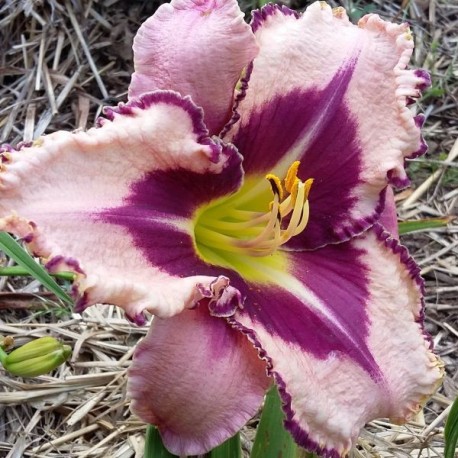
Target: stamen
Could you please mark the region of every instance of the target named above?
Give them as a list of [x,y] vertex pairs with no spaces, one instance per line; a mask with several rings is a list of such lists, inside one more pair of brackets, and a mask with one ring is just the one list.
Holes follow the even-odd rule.
[[278,194],[280,201],[282,201],[284,196],[284,193],[281,181],[276,175],[270,174],[266,174],[266,179],[270,182],[272,189],[273,195]]
[[292,163],[287,172],[285,180],[285,186],[286,190],[290,193],[292,193],[292,189],[298,179],[297,176],[298,169],[300,165],[300,161],[296,161]]
[[298,188],[296,202],[290,221],[286,230],[282,234],[281,241],[282,239],[282,244],[287,242],[293,235],[300,222],[302,217],[303,211],[305,192],[305,188],[304,183],[300,182]]
[[[222,203],[210,209],[205,218],[201,218],[195,229],[196,239],[211,250],[217,250],[222,254],[231,252],[259,257],[271,255],[282,245],[286,243],[293,237],[299,234],[306,228],[309,218],[309,208],[308,197],[314,179],[308,179],[304,182],[296,176],[301,162],[295,160],[288,169],[284,183],[274,174],[267,174],[266,178],[269,182],[272,190],[273,198],[269,205],[269,210],[264,213],[249,210],[252,205],[248,205],[247,194],[241,194],[239,198],[232,199],[231,204],[226,206]],[[256,204],[259,208],[259,197],[264,196],[264,191],[258,185],[250,187],[248,192],[251,196],[252,203],[258,199]],[[287,222],[287,228],[282,228],[285,218]],[[256,194],[252,195],[254,189],[259,189]]]
[[[273,240],[270,244],[264,243],[256,248],[259,250],[268,250],[271,254],[279,247],[290,239],[304,230],[308,222],[309,214],[309,207],[308,202],[304,200],[306,192],[306,184],[301,182],[299,186],[298,197],[289,223],[287,229],[281,232],[280,240]],[[259,257],[261,254],[257,254]]]
[[235,240],[234,243],[235,246],[247,248],[254,247],[258,245],[262,242],[266,240],[269,235],[271,235],[275,228],[275,225],[279,223],[279,221],[277,217],[279,213],[279,194],[274,195],[273,207],[270,213],[270,217],[269,221],[267,225],[264,229],[258,236],[253,239],[247,240]]
[[314,180],[313,178],[309,178],[311,179],[307,179],[304,184],[305,188],[305,200],[308,200],[308,198],[312,184],[313,184]]
[[295,205],[295,203],[297,199],[298,189],[300,184],[302,184],[302,182],[296,177],[294,180],[294,182],[291,187],[290,194],[291,192],[291,197],[292,205]]
[[308,201],[306,201],[303,207],[303,212],[301,216],[301,221],[292,235],[294,238],[294,236],[299,234],[304,230],[308,223],[309,217],[309,205]]

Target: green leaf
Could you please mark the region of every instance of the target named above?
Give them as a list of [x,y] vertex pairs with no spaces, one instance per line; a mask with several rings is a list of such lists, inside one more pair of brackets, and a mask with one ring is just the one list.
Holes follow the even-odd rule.
[[26,269],[30,275],[39,281],[48,289],[54,293],[59,298],[63,301],[70,304],[73,302],[66,292],[61,288],[42,266],[35,261],[8,233],[0,232],[0,248],[20,266]]
[[[28,270],[21,266],[16,265],[14,266],[0,267],[0,276],[31,276]],[[73,281],[75,277],[75,274],[71,272],[56,272],[58,273],[49,274],[53,277],[58,278],[69,281]]]
[[170,453],[164,446],[161,438],[157,428],[149,424],[146,431],[145,447],[144,454],[144,458],[178,458],[177,456]]
[[409,233],[413,232],[426,230],[443,227],[447,226],[455,217],[451,217],[437,218],[425,219],[413,221],[398,222],[399,233],[400,235]]
[[222,444],[211,451],[208,455],[209,458],[242,458],[241,442],[239,432],[236,435],[226,441]]
[[277,458],[281,456],[283,458],[296,458],[298,448],[291,436],[284,428],[283,424],[284,416],[281,406],[281,400],[276,385],[267,392],[264,407],[251,454],[251,458]]
[[445,458],[454,458],[457,444],[458,440],[458,397],[454,402],[449,413],[445,427],[444,431],[445,441]]

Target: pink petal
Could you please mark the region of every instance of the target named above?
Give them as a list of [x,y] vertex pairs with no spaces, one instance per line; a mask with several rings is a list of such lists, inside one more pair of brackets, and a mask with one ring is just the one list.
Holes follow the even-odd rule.
[[[237,170],[236,152],[211,140],[202,120],[202,112],[190,100],[175,93],[158,91],[129,104],[106,110],[111,120],[104,120],[102,127],[79,133],[59,132],[37,139],[32,146],[11,152],[5,152],[0,179],[0,230],[9,231],[25,239],[34,253],[45,259],[50,270],[71,270],[79,273],[75,290],[79,311],[95,303],[109,303],[124,307],[129,317],[141,322],[141,310],[146,309],[159,316],[171,316],[187,307],[192,307],[211,292],[217,277],[188,272],[185,276],[164,271],[148,257],[135,232],[106,216],[116,214],[118,208],[124,208],[138,184],[147,177],[167,173],[174,176],[189,175],[196,181],[204,179],[225,182],[215,177],[231,162]],[[154,212],[144,201],[134,202],[122,217],[133,225],[139,222],[149,227],[148,240],[162,241],[155,251],[173,257],[173,234],[186,236],[192,246],[189,223],[178,205],[181,201],[188,212],[192,211],[192,186],[182,187],[178,178],[171,189],[156,187],[149,201],[159,198],[164,203],[169,197],[170,213]],[[225,174],[226,192],[239,182],[240,171],[229,184],[229,176]],[[208,193],[196,197],[208,199]],[[222,276],[218,284],[226,282]]]
[[145,22],[139,30],[134,41],[134,58],[135,70],[129,90],[129,97],[137,97],[143,93],[158,89],[173,89],[184,95],[191,95],[195,103],[204,108],[206,123],[211,133],[217,134],[231,116],[234,89],[244,67],[255,57],[258,48],[250,28],[244,21],[236,0],[173,0],[170,4],[162,4],[155,14]]
[[261,353],[270,362],[270,371],[279,386],[284,403],[287,427],[300,445],[331,458],[344,456],[355,442],[362,427],[371,420],[386,416],[397,422],[403,422],[410,418],[437,388],[443,376],[442,362],[430,351],[430,340],[423,329],[422,284],[418,268],[403,247],[377,224],[374,229],[350,241],[311,252],[293,252],[289,254],[291,265],[288,273],[272,273],[272,283],[252,288],[242,311],[238,310],[230,322],[246,333]]
[[294,160],[302,160],[298,175],[304,180],[310,177],[315,179],[310,196],[311,216],[309,226],[302,236],[294,239],[294,248],[313,248],[348,239],[370,227],[378,218],[382,208],[381,193],[388,182],[405,187],[408,182],[404,169],[404,159],[425,151],[419,128],[420,121],[406,106],[407,99],[418,96],[426,81],[425,73],[406,69],[413,47],[408,24],[397,25],[383,21],[376,15],[365,16],[357,26],[351,24],[342,8],[333,10],[322,2],[315,2],[301,16],[284,7],[269,5],[255,14],[252,25],[261,51],[254,61],[246,96],[237,107],[241,119],[231,127],[225,138],[235,144],[244,157],[244,168],[247,174],[264,174],[272,171],[282,177]]
[[397,214],[396,203],[395,204],[394,193],[392,187],[388,186],[386,190],[385,199],[385,203],[383,212],[381,213],[379,223],[384,227],[387,232],[391,233],[394,238],[399,239],[399,234]]
[[232,436],[256,413],[262,402],[265,391],[269,384],[264,363],[257,357],[256,352],[244,336],[230,328],[223,320],[209,316],[204,307],[192,311],[188,311],[169,319],[154,319],[148,334],[136,351],[133,364],[129,370],[128,396],[132,398],[131,409],[144,421],[158,426],[166,447],[176,455],[194,455],[206,453]]

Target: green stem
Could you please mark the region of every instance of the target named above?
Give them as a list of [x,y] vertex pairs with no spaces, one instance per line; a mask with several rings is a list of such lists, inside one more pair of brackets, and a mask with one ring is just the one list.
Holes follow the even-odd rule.
[[[7,267],[0,267],[0,276],[30,276],[29,271],[21,266],[11,266]],[[59,273],[50,274],[51,276],[65,280],[73,281],[76,275],[71,272],[57,272]]]

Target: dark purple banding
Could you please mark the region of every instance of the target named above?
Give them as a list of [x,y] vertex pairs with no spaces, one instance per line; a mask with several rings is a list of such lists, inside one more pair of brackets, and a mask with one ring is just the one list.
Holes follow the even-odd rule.
[[420,90],[421,91],[423,91],[430,87],[432,83],[430,73],[427,71],[423,69],[416,69],[414,72],[415,76],[421,79],[422,80],[421,82],[417,84],[416,88]]
[[143,94],[139,97],[133,98],[127,103],[120,103],[116,106],[112,107],[104,107],[103,111],[105,118],[99,118],[96,122],[99,128],[106,124],[106,120],[113,121],[117,115],[134,116],[137,109],[143,110],[155,105],[161,104],[174,105],[181,108],[189,114],[193,124],[193,133],[198,136],[197,141],[202,144],[210,146],[213,151],[210,158],[211,162],[216,163],[220,160],[221,150],[220,144],[209,139],[209,132],[204,123],[204,114],[202,108],[195,105],[190,96],[183,97],[175,91],[157,90],[155,91]]
[[32,146],[33,142],[31,141],[26,141],[28,142],[21,141],[15,146],[12,145],[7,143],[0,145],[0,154],[3,153],[13,153],[21,150],[28,147]]
[[288,243],[289,249],[310,249],[346,240],[370,227],[378,218],[383,206],[381,202],[383,196],[375,194],[366,198],[373,200],[374,211],[363,218],[355,220],[350,217],[351,212],[358,203],[354,190],[363,184],[361,177],[363,152],[357,136],[357,126],[345,102],[345,94],[358,60],[349,60],[334,76],[324,89],[296,90],[276,96],[256,109],[239,129],[233,138],[233,142],[245,158],[243,165],[247,175],[253,174],[262,175],[271,172],[283,157],[304,138],[308,138],[308,143],[298,156],[291,160],[301,160],[298,176],[302,179],[314,178],[309,200],[311,216],[306,230]]
[[[360,304],[364,302],[364,270],[357,262],[359,254],[351,249],[346,256],[343,245],[334,246],[318,251],[299,254],[317,265],[310,273],[304,273],[304,280],[306,284],[313,280],[316,284],[315,293],[327,302],[345,302],[345,310],[340,318],[344,326],[353,332],[353,327],[357,327],[363,356],[341,335],[286,291],[276,287],[268,288],[256,292],[259,288],[250,289],[236,272],[208,265],[197,257],[192,237],[167,223],[167,218],[190,217],[195,207],[211,197],[228,194],[228,189],[238,186],[240,177],[240,159],[234,153],[230,157],[234,167],[231,180],[224,182],[231,174],[223,173],[217,176],[210,174],[204,176],[183,170],[154,173],[134,185],[123,207],[108,209],[102,213],[94,216],[108,223],[123,226],[130,232],[138,247],[152,265],[160,267],[164,271],[176,276],[208,275],[215,276],[224,275],[229,278],[234,290],[227,289],[227,295],[209,306],[214,314],[220,316],[230,315],[248,297],[243,313],[248,313],[286,340],[291,339],[305,347],[318,357],[324,358],[332,352],[347,353],[374,375],[375,370],[364,351],[364,338],[367,321],[363,306],[360,311],[353,308],[355,296]],[[334,287],[343,277],[343,271],[350,277],[347,290]],[[326,259],[336,259],[343,258],[342,266],[334,270],[326,264]],[[280,309],[276,315],[271,304],[272,296],[279,303]],[[283,328],[283,323],[295,323],[292,329]],[[311,339],[301,342],[301,335],[309,335]],[[297,265],[297,275],[301,275],[301,267]],[[262,304],[258,312],[256,304]],[[317,333],[316,329],[322,329],[323,333]],[[353,296],[347,291],[354,291]],[[332,293],[335,297],[328,296]]]
[[[165,208],[172,209],[174,215],[180,214],[186,216],[188,209],[170,205],[151,211],[147,205],[148,197],[155,196],[160,202],[161,196],[158,192],[151,193],[142,186],[131,197],[133,204],[117,209],[111,209],[94,217],[101,218],[107,223],[121,225],[129,231],[136,242],[137,246],[152,265],[175,276],[209,275],[214,276],[224,275],[229,278],[234,289],[227,289],[222,297],[212,304],[208,304],[212,312],[218,316],[226,316],[231,314],[243,304],[243,311],[286,341],[296,342],[318,357],[325,358],[333,351],[348,354],[374,376],[376,370],[367,353],[364,340],[367,326],[367,318],[365,314],[364,301],[367,294],[364,268],[358,261],[360,253],[353,249],[349,249],[348,244],[333,245],[317,251],[297,253],[293,255],[304,260],[304,272],[300,263],[295,264],[295,275],[302,279],[325,302],[338,307],[335,311],[341,324],[347,329],[349,334],[355,334],[354,342],[358,341],[357,348],[341,334],[292,295],[279,287],[249,288],[236,272],[206,264],[196,254],[193,240],[190,235],[175,228],[165,221],[155,220],[154,215],[161,215]],[[158,179],[153,179],[149,183],[159,184]],[[278,306],[270,304],[273,297]]]
[[238,289],[230,285],[229,285],[224,288],[219,297],[209,301],[208,303],[208,307],[211,315],[217,317],[228,317],[233,316],[237,309],[243,307],[243,300],[242,295]]
[[398,189],[404,189],[410,186],[411,182],[409,178],[407,177],[402,178],[396,175],[395,176],[395,171],[390,170],[387,175],[388,181],[390,185]]
[[125,313],[125,317],[132,323],[140,327],[143,326],[145,326],[147,324],[147,320],[144,314],[142,313],[138,313],[132,316],[127,313]]
[[[255,109],[234,136],[233,142],[244,157],[244,169],[246,174],[265,174],[272,170],[283,157],[303,138],[308,137],[308,147],[299,153],[297,160],[303,160],[299,173],[305,172],[310,176],[309,171],[316,172],[329,167],[340,169],[342,165],[349,165],[358,172],[359,166],[360,147],[356,138],[356,125],[344,101],[345,94],[357,61],[355,58],[339,70],[324,89],[294,89],[289,92],[276,95]],[[353,158],[358,159],[357,164],[353,164]],[[345,164],[335,160],[340,158]],[[321,175],[314,178],[320,179]]]
[[[220,174],[208,173],[202,174],[183,169],[178,169],[152,172],[145,175],[142,179],[131,186],[131,192],[124,200],[124,204],[120,207],[108,209],[99,214],[93,214],[94,218],[126,227],[137,238],[137,228],[141,226],[151,227],[152,234],[144,234],[149,240],[156,229],[155,220],[160,219],[165,222],[168,218],[172,221],[177,218],[190,218],[198,207],[214,199],[232,194],[238,190],[243,180],[243,172],[241,166],[241,157],[233,146],[221,145],[223,155],[226,159],[225,167]],[[165,224],[161,223],[161,227]]]
[[273,376],[275,380],[281,397],[286,418],[284,422],[285,428],[290,432],[297,444],[298,444],[311,452],[318,454],[321,458],[341,458],[340,454],[337,450],[320,446],[319,443],[310,438],[310,434],[302,428],[301,428],[297,421],[294,420],[294,412],[292,409],[292,400],[290,395],[287,391],[286,383],[282,379],[280,375],[274,372]]
[[31,147],[33,145],[33,141],[20,141],[16,146],[16,150],[19,151],[25,148]]
[[424,114],[419,114],[414,117],[414,121],[416,126],[421,129],[423,126],[426,120],[426,118]]
[[[277,13],[293,16],[298,19],[301,15],[299,13],[286,7],[286,6],[274,4],[268,4],[258,10],[252,10],[252,19],[250,24],[254,33],[261,27],[267,18]],[[241,88],[235,99],[232,111],[233,113],[231,118],[221,131],[220,136],[222,140],[232,127],[240,118],[238,110],[240,103],[245,97],[249,87],[249,82],[253,68],[253,61],[245,68],[245,74],[241,80]]]
[[[424,139],[423,135],[421,135],[420,140],[420,145],[418,149],[407,157],[408,159],[412,159],[417,158],[423,155],[427,152],[428,148],[428,146],[425,140]],[[426,118],[424,114],[419,114],[414,117],[414,121],[417,127],[420,129],[422,128],[425,122]]]
[[250,24],[252,28],[253,32],[256,32],[259,28],[263,26],[265,21],[271,16],[273,16],[278,13],[288,16],[293,16],[297,19],[301,18],[299,13],[283,5],[279,5],[270,3],[260,8],[262,9],[252,11],[252,19]]
[[330,245],[315,251],[306,251],[296,252],[289,255],[290,273],[298,280],[325,306],[331,318],[316,311],[314,307],[305,297],[300,299],[288,290],[288,285],[258,285],[250,288],[242,310],[236,312],[235,318],[246,316],[254,323],[255,329],[262,326],[272,337],[298,346],[315,357],[321,359],[326,359],[331,354],[348,356],[360,366],[378,383],[383,377],[366,343],[370,321],[366,311],[366,305],[369,298],[369,285],[368,272],[362,260],[365,251],[355,248],[351,241],[336,245]]
[[22,236],[22,241],[28,244],[30,244],[34,239],[34,233],[31,232],[23,237]]
[[[339,308],[341,313],[346,308],[348,312],[348,322],[344,324],[348,329],[352,330],[352,325],[356,325],[355,336],[363,329],[363,337],[369,321],[365,313],[364,302],[367,298],[367,277],[364,266],[357,261],[360,256],[354,248],[348,249],[344,256],[338,254],[342,246],[330,246],[312,253],[305,253],[305,257],[296,264],[300,267],[295,269],[299,278],[303,274],[309,288],[313,290],[325,300],[330,300],[334,309]],[[293,317],[288,313],[289,302],[276,292],[269,295],[268,291],[264,292],[266,300],[263,307],[255,307],[252,302],[257,300],[256,294],[251,291],[245,303],[243,311],[239,311],[234,317],[228,318],[228,322],[235,328],[245,334],[257,349],[260,357],[267,362],[269,375],[273,376],[278,386],[283,403],[283,408],[286,416],[285,425],[298,444],[322,456],[330,458],[341,457],[336,450],[322,447],[310,437],[308,432],[301,427],[295,418],[295,413],[292,408],[292,401],[287,384],[276,370],[270,357],[266,352],[262,343],[255,332],[257,326],[249,330],[238,321],[238,317],[245,313],[257,316],[259,320],[258,325],[264,325],[265,319],[263,309],[267,309],[271,326],[266,328],[271,332],[274,338],[280,337],[287,342],[289,329],[279,335],[276,326],[272,325],[275,318],[275,305],[278,301],[283,306],[277,320],[286,323],[294,322],[293,327],[301,320],[299,313]],[[376,237],[388,250],[397,255],[421,293],[424,289],[424,283],[420,275],[420,269],[404,247],[378,224],[373,227]],[[424,314],[422,300],[417,321],[422,327],[425,339],[432,345],[431,339],[423,326]],[[335,268],[326,273],[323,264],[335,262]],[[320,336],[326,331],[322,328],[316,328],[310,332]],[[356,260],[345,264],[345,257]],[[359,295],[360,299],[353,299],[349,296],[357,297],[356,290],[360,291]],[[303,335],[307,336],[307,329],[300,324],[303,329]],[[315,261],[309,257],[315,253]],[[325,294],[329,294],[329,299],[324,299]],[[348,305],[356,307],[348,310]],[[372,373],[373,377],[377,378],[377,373]],[[342,279],[333,278],[335,274]],[[315,288],[318,284],[320,291]],[[300,343],[300,338],[295,342]],[[270,296],[273,300],[268,301]]]
[[[92,218],[125,228],[131,235],[136,245],[151,265],[175,276],[184,277],[199,275],[217,276],[222,275],[230,276],[232,285],[236,287],[232,282],[233,272],[205,264],[197,255],[193,240],[190,234],[175,227],[173,223],[177,220],[190,220],[197,208],[210,201],[236,192],[242,183],[243,173],[241,166],[242,158],[234,147],[222,144],[222,154],[226,159],[225,167],[221,174],[206,173],[201,174],[182,169],[153,172],[145,175],[142,179],[132,185],[130,195],[126,196],[122,206],[106,209],[102,212],[92,214]],[[225,296],[224,307],[234,305]],[[215,313],[219,313],[216,303]]]
[[273,368],[272,360],[265,351],[256,336],[254,331],[243,326],[232,317],[228,317],[227,321],[233,328],[244,334],[253,345],[258,352],[259,357],[266,362],[267,370],[268,375],[274,379],[279,391],[283,406],[282,407],[285,414],[284,426],[290,432],[297,444],[306,449],[319,454],[324,458],[340,458],[340,454],[336,450],[318,446],[320,445],[317,442],[312,440],[307,432],[299,426],[297,422],[293,420],[294,416],[294,412],[292,408],[292,400],[291,396],[287,391],[286,384],[277,372]]
[[232,110],[232,116],[227,124],[225,125],[220,134],[220,138],[224,139],[225,136],[229,131],[234,124],[240,119],[240,115],[238,111],[238,108],[241,102],[245,98],[249,85],[249,81],[253,68],[253,63],[251,62],[245,70],[245,74],[241,80],[241,86],[239,92],[236,97],[234,103]]
[[81,268],[78,261],[75,259],[70,257],[66,257],[59,255],[52,258],[46,263],[45,267],[49,272],[53,273],[62,265],[68,266],[73,271],[80,274],[84,274],[84,272]]
[[202,284],[196,284],[197,288],[204,297],[196,304],[194,308],[198,305],[205,306],[209,309],[211,315],[217,317],[228,317],[233,315],[238,308],[243,308],[243,299],[239,290],[230,285],[230,280],[227,276],[220,275],[211,282],[209,286]]

